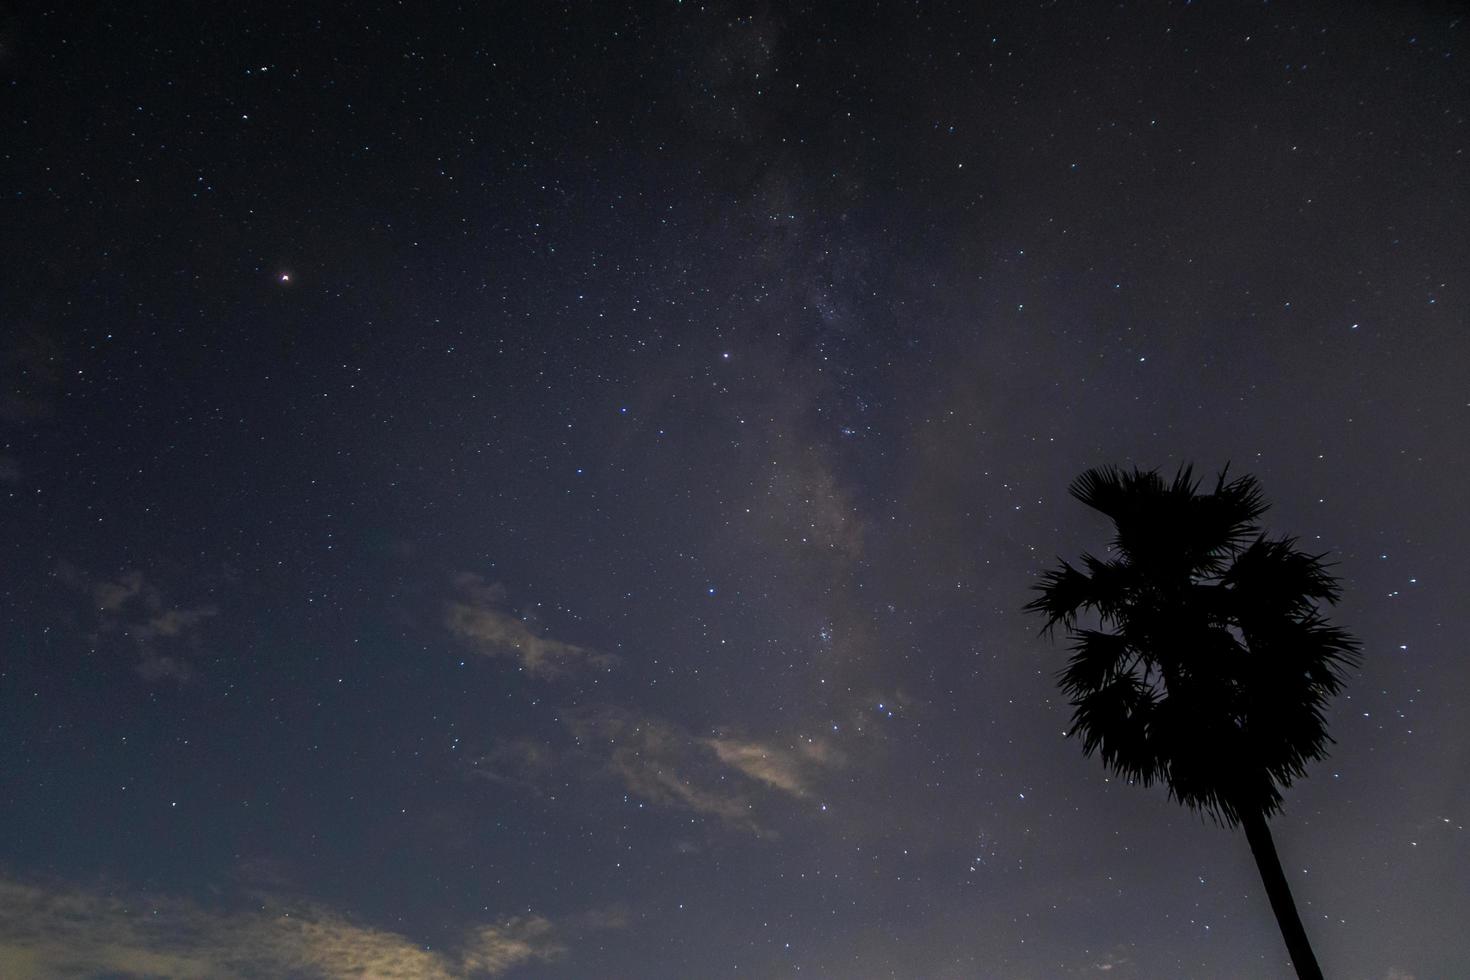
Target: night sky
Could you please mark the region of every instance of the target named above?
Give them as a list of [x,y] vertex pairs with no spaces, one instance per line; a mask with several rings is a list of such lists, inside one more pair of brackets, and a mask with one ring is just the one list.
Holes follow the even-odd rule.
[[1470,659],[1470,452],[1470,19],[1438,3],[648,3],[5,5],[0,20],[0,977],[1019,978],[1275,978],[1291,970],[1245,840],[1084,758],[1053,680],[1066,656],[1021,609],[1043,568],[1108,541],[1108,525],[1065,494],[1078,472],[1102,464],[1256,474],[1273,504],[1265,524],[1333,557],[1345,591],[1331,618],[1362,638],[1363,662],[1332,709],[1333,755],[1290,791],[1272,831],[1326,974],[1392,980],[1470,977]]

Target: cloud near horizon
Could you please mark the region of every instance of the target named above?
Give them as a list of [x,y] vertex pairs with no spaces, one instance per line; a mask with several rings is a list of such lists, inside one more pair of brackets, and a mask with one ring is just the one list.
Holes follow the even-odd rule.
[[462,572],[454,581],[458,597],[445,603],[444,624],[450,632],[468,642],[482,655],[517,660],[524,671],[534,677],[546,679],[561,677],[585,671],[607,670],[619,663],[616,656],[541,635],[524,620],[504,610],[505,590],[500,584],[486,582],[481,576]]
[[111,975],[180,978],[234,978],[288,976],[326,980],[350,977],[427,980],[494,976],[531,961],[550,961],[566,953],[551,922],[540,915],[520,916],[466,930],[452,951],[433,951],[401,934],[354,923],[338,912],[312,905],[227,911],[206,908],[189,900],[142,895],[123,897],[114,892],[70,886],[41,886],[0,877],[0,975],[9,978],[77,978]]

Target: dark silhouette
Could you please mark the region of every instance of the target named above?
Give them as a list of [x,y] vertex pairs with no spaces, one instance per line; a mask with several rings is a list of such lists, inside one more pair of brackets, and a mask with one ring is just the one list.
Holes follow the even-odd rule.
[[[1255,521],[1267,508],[1255,478],[1218,479],[1213,492],[1203,494],[1186,466],[1169,483],[1156,472],[1089,469],[1070,486],[1072,496],[1113,520],[1117,533],[1106,561],[1084,553],[1079,568],[1065,562],[1044,575],[1027,610],[1045,615],[1048,635],[1060,622],[1074,642],[1072,655],[1057,681],[1075,709],[1071,731],[1116,774],[1147,785],[1160,780],[1174,799],[1228,827],[1243,826],[1297,974],[1302,978],[1322,978],[1278,859],[1266,819],[1281,809],[1281,792],[1327,751],[1324,706],[1342,685],[1344,669],[1357,663],[1357,640],[1323,620],[1317,606],[1337,600],[1339,587],[1319,556],[1298,551],[1294,538],[1267,538]],[[1079,613],[1094,616],[1099,629],[1078,626]]]

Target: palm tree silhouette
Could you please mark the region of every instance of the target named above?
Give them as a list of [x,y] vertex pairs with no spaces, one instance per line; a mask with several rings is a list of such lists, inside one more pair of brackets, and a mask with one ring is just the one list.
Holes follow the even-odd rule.
[[[1107,560],[1084,554],[1078,568],[1066,562],[1044,573],[1026,610],[1044,615],[1049,636],[1060,623],[1073,641],[1072,655],[1057,681],[1075,709],[1071,731],[1116,774],[1146,786],[1158,779],[1174,799],[1228,827],[1243,826],[1297,974],[1302,979],[1322,977],[1281,868],[1266,819],[1281,810],[1282,791],[1326,753],[1325,705],[1342,686],[1345,669],[1358,663],[1356,639],[1322,619],[1318,604],[1336,602],[1340,588],[1320,557],[1297,550],[1294,538],[1266,538],[1255,521],[1267,509],[1257,481],[1247,476],[1228,482],[1223,471],[1212,493],[1201,493],[1189,467],[1182,467],[1171,483],[1152,470],[1089,469],[1070,486],[1072,496],[1111,519],[1117,531]],[[1091,618],[1099,628],[1079,627],[1079,615]]]

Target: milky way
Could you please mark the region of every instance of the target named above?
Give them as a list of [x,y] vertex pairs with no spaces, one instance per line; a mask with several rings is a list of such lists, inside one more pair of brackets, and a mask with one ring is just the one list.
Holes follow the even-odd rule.
[[1272,830],[1326,974],[1377,979],[1470,976],[1470,782],[1467,470],[1470,334],[1466,20],[1439,4],[742,5],[651,3],[56,8],[0,19],[0,367],[0,618],[0,975],[814,978],[1280,977],[1291,969],[1245,841],[1083,758],[1053,676],[1066,657],[1021,610],[1040,571],[1107,539],[1099,519],[1065,495],[1072,477],[1100,464],[1254,473],[1274,504],[1265,524],[1334,559],[1345,593],[1332,617],[1362,638],[1363,662],[1332,709],[1333,754],[1290,791]]

